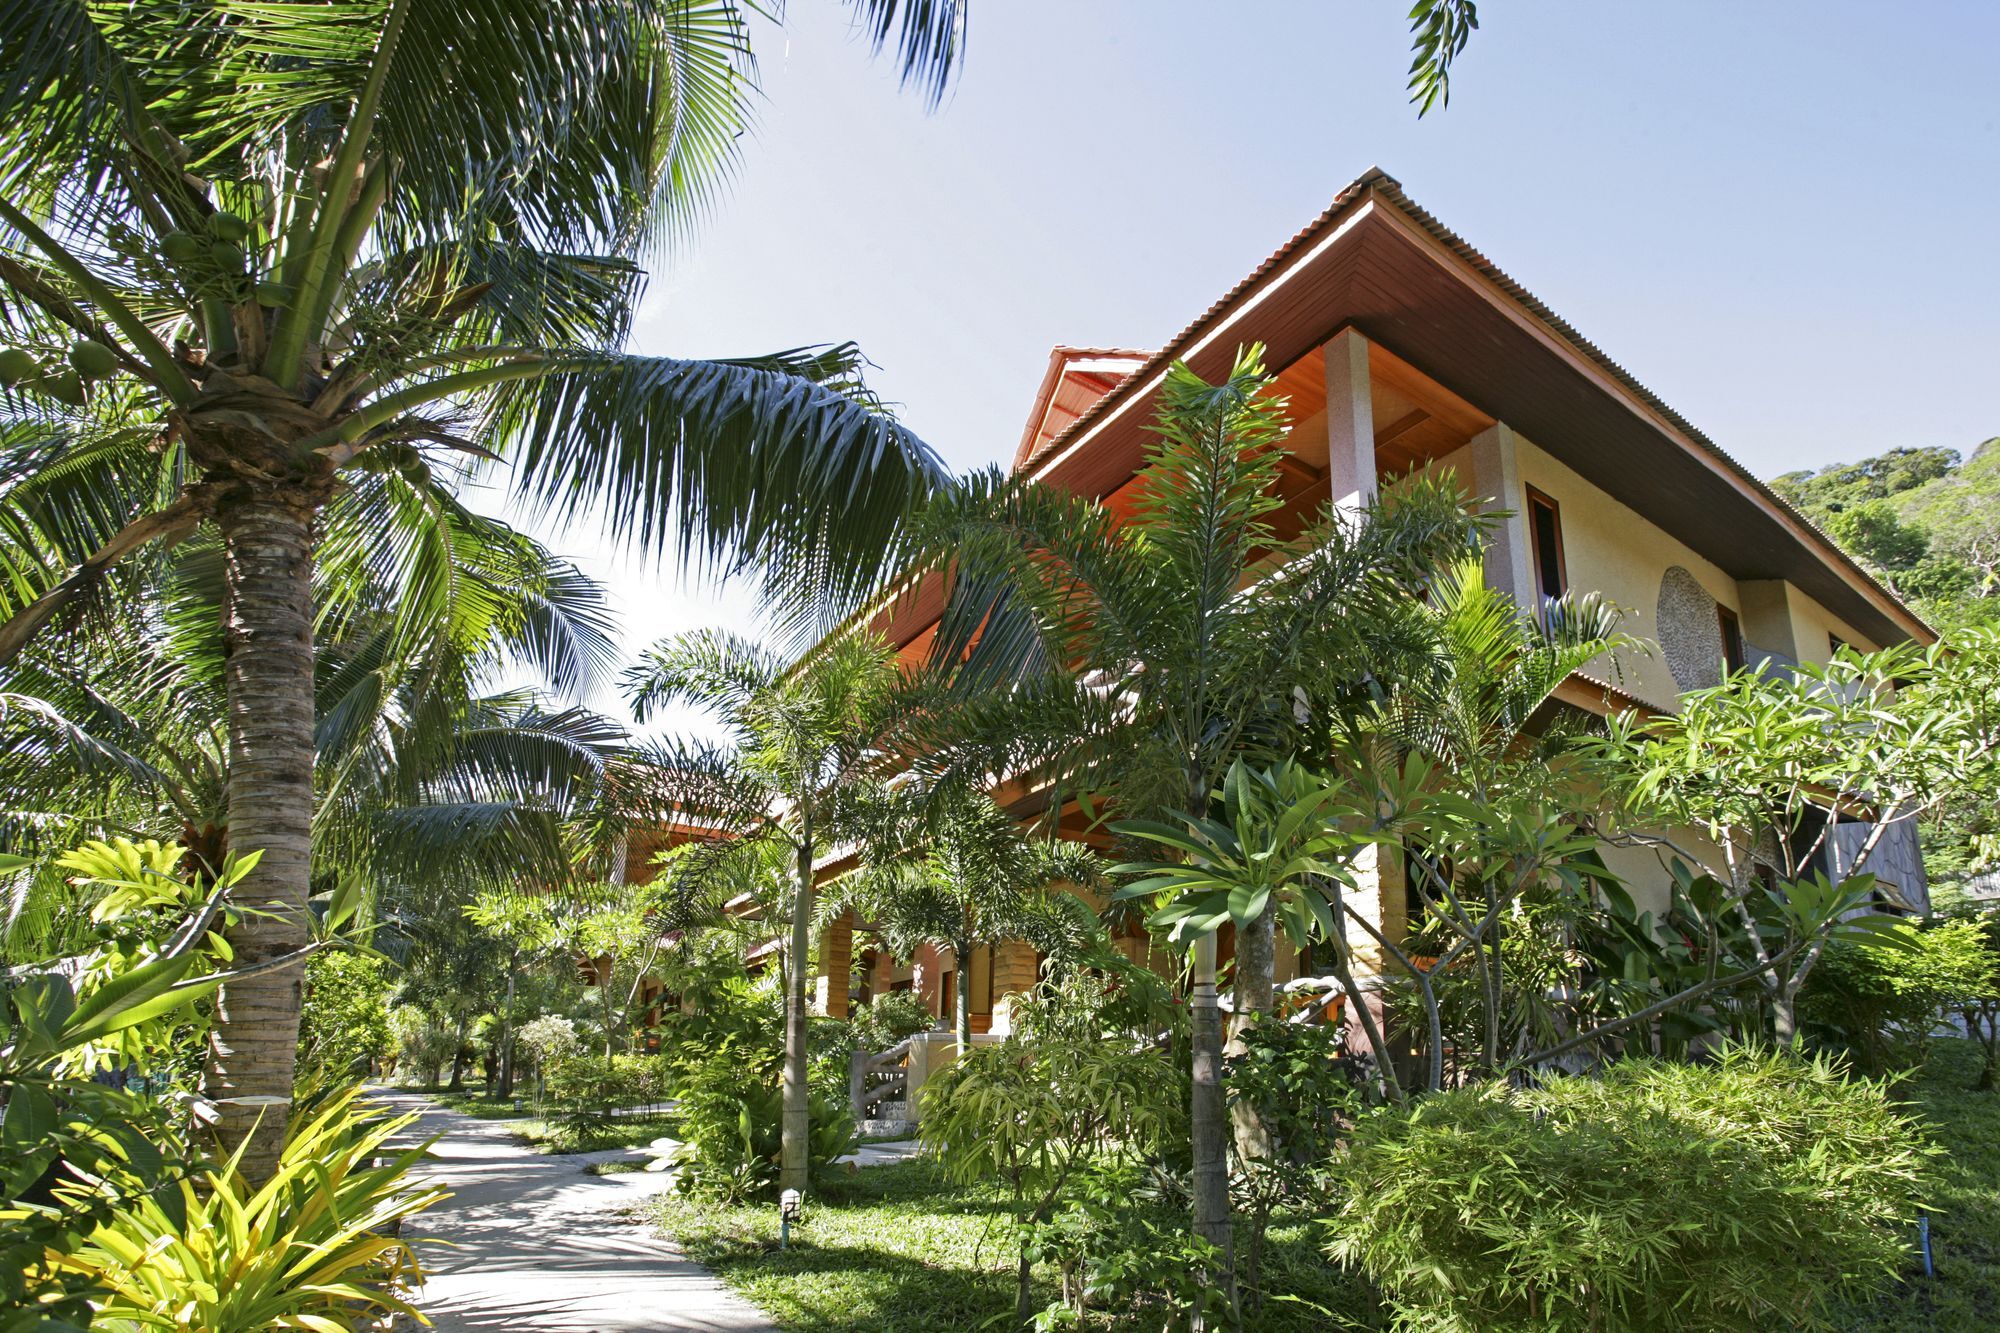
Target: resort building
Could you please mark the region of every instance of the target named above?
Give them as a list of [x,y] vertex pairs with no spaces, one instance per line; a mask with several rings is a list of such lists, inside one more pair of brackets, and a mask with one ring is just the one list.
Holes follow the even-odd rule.
[[[1470,494],[1507,513],[1488,549],[1486,578],[1527,607],[1569,590],[1602,592],[1624,610],[1626,632],[1659,645],[1572,677],[1557,695],[1562,705],[1601,714],[1629,708],[1672,711],[1681,692],[1714,685],[1731,666],[1825,661],[1841,643],[1865,650],[1935,636],[1919,618],[1819,531],[1673,409],[1376,170],[1345,187],[1328,208],[1157,351],[1055,348],[1012,462],[1018,473],[1095,498],[1115,510],[1131,501],[1165,369],[1180,360],[1211,381],[1225,376],[1239,347],[1260,342],[1293,411],[1285,499],[1302,518],[1326,504],[1360,506],[1392,479],[1426,464],[1452,468]],[[851,918],[834,924],[820,944],[818,1004],[832,1015],[885,990],[914,989],[947,1016],[959,987],[969,988],[975,1031],[1005,1030],[1008,995],[1033,983],[1037,959],[1022,945],[961,958],[929,949],[916,959],[890,959]],[[1925,879],[1913,831],[1905,824],[1888,837],[1872,862],[1889,902],[1925,907]],[[935,587],[901,599],[875,625],[907,656],[924,652],[941,608]],[[1652,851],[1610,847],[1606,858],[1641,902],[1666,898],[1667,872]],[[1375,868],[1373,914],[1393,939],[1408,920],[1402,869],[1389,858]],[[1021,814],[1041,813],[1039,792],[1011,793]],[[1081,812],[1060,812],[1068,835],[1090,837]],[[1277,979],[1297,975],[1298,962],[1281,940]],[[1138,957],[1152,946],[1138,930],[1119,943]]]

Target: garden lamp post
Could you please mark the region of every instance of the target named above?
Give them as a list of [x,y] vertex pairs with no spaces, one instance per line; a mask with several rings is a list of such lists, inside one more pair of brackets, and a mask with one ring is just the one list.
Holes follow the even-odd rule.
[[780,1247],[781,1251],[787,1248],[792,1224],[799,1219],[802,1211],[802,1195],[797,1189],[789,1188],[782,1191],[780,1199]]

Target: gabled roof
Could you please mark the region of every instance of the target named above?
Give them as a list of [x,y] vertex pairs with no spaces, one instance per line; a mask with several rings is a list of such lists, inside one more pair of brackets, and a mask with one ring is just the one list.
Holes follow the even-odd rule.
[[1148,360],[1151,353],[1135,350],[1058,346],[1053,349],[1012,463],[1018,471],[1133,371]]
[[[1167,343],[1124,373],[1065,425],[1049,419],[1041,397],[1016,459],[1029,473],[1085,493],[1103,496],[1134,474],[1143,455],[1148,406],[1168,366],[1181,359],[1210,379],[1225,373],[1239,343],[1264,342],[1270,366],[1284,368],[1349,326],[1514,427],[1595,485],[1638,510],[1738,579],[1784,578],[1877,642],[1936,638],[1928,626],[1783,499],[1498,267],[1410,199],[1395,179],[1373,168],[1338,193],[1330,206]],[[1058,349],[1043,388],[1053,394],[1063,385],[1065,349]]]

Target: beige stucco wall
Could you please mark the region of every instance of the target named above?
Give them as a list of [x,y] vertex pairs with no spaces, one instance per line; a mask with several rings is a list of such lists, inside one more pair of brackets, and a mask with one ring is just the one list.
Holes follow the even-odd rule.
[[[1636,637],[1658,642],[1656,616],[1662,578],[1671,567],[1685,568],[1710,597],[1737,613],[1748,649],[1772,651],[1813,663],[1826,661],[1830,633],[1862,649],[1874,646],[1849,625],[1792,586],[1772,581],[1742,584],[1634,509],[1617,501],[1525,438],[1516,440],[1520,481],[1551,497],[1560,507],[1566,571],[1570,588],[1578,592],[1596,591],[1612,599],[1625,613],[1623,629]],[[1594,664],[1615,684],[1652,705],[1670,708],[1679,691],[1662,654],[1619,653],[1617,662]],[[1511,507],[1522,513],[1526,491],[1510,498]]]

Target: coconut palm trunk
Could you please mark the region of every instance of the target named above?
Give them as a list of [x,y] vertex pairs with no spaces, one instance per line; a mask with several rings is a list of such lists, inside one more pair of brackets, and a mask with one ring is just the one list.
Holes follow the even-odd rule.
[[[313,806],[314,717],[311,573],[315,506],[304,493],[273,490],[232,497],[217,510],[226,556],[226,630],[230,747],[228,837],[232,853],[259,853],[257,865],[230,893],[240,916],[229,933],[238,966],[254,966],[300,950],[306,945]],[[225,1147],[250,1139],[244,1166],[253,1179],[262,1179],[277,1158],[292,1096],[304,959],[293,965],[233,980],[219,992],[202,1088],[217,1109],[216,1134]]]

